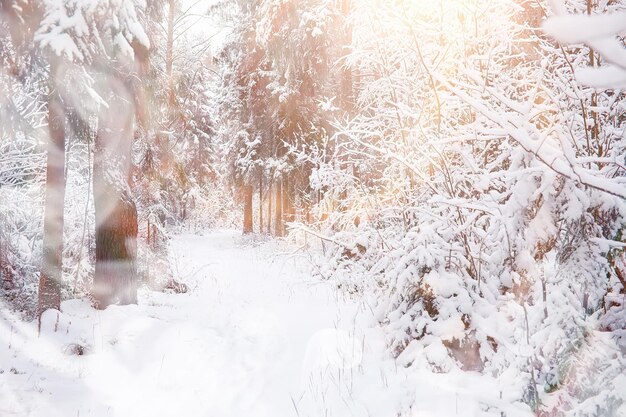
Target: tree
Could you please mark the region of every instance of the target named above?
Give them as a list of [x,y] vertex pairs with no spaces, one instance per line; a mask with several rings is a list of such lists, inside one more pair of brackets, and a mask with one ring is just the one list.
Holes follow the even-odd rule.
[[[41,27],[37,36],[38,42],[52,54],[80,64],[90,75],[83,80],[92,83],[91,97],[73,97],[81,103],[74,103],[74,119],[83,125],[82,132],[89,132],[90,117],[96,116],[96,135],[94,169],[94,197],[96,216],[96,262],[93,293],[97,307],[104,308],[113,302],[129,303],[136,302],[136,259],[137,213],[130,187],[132,160],[132,140],[134,132],[135,93],[133,87],[124,74],[134,74],[134,50],[144,51],[150,44],[140,22],[141,5],[132,0],[115,3],[101,2],[95,5],[80,4],[75,8],[65,2],[47,3]],[[74,22],[73,26],[66,27],[66,21]],[[73,20],[68,17],[68,13],[72,14]],[[100,17],[109,16],[105,21]]]
[[50,82],[48,94],[48,117],[49,141],[47,154],[46,187],[43,246],[44,252],[44,259],[39,284],[38,317],[49,308],[60,310],[62,273],[63,229],[64,223],[63,219],[65,190],[65,113],[60,96],[59,88],[62,88],[62,84],[58,83],[59,78],[57,57],[52,56],[50,60]]
[[[584,345],[588,323],[572,322],[573,314],[601,313],[604,298],[616,284],[606,252],[623,224],[623,143],[624,110],[618,105],[622,92],[594,91],[575,83],[574,67],[588,59],[589,51],[583,48],[561,49],[538,30],[544,12],[538,2],[432,2],[376,2],[355,4],[350,20],[355,23],[351,53],[342,60],[358,75],[354,86],[355,106],[350,118],[338,121],[329,146],[310,147],[305,153],[316,168],[311,176],[314,186],[324,194],[316,209],[332,213],[312,230],[302,225],[299,229],[323,240],[327,251],[319,265],[320,275],[376,304],[379,321],[388,333],[395,353],[416,364],[425,360],[406,351],[443,347],[451,359],[426,365],[439,370],[456,366],[498,373],[507,367],[517,371],[521,398],[538,413],[542,407],[542,386],[561,383],[555,375],[569,363],[572,353],[565,348],[572,339]],[[524,332],[516,336],[498,334],[482,324],[503,314]],[[531,357],[507,355],[497,340],[527,347]],[[441,323],[455,324],[456,331],[448,333]],[[600,401],[600,393],[577,393]],[[586,8],[586,2],[578,1],[570,7]]]
[[[340,89],[342,100],[346,100],[350,85],[345,67],[338,76],[332,76],[333,59],[339,59],[342,44],[337,49],[333,44],[333,39],[345,39],[344,24],[338,5],[323,1],[280,2],[274,1],[240,2],[233,1],[222,6],[229,13],[226,19],[236,25],[220,55],[222,78],[220,84],[216,87],[222,125],[219,134],[228,152],[228,165],[233,185],[244,195],[251,189],[259,194],[259,223],[267,200],[267,230],[273,230],[275,235],[282,236],[286,231],[286,225],[300,218],[310,218],[311,190],[309,178],[313,165],[303,150],[320,142],[331,128],[329,111],[319,104]],[[244,218],[250,218],[251,205],[244,205]]]
[[[47,119],[48,129],[44,221],[43,244],[43,261],[40,274],[37,315],[39,318],[43,312],[50,308],[60,310],[62,270],[63,236],[63,219],[65,188],[65,111],[62,103],[60,90],[63,86],[63,74],[59,72],[59,67],[62,63],[55,54],[51,53],[48,58],[48,74],[47,109],[48,115]],[[18,58],[25,47],[33,41],[34,34],[40,23],[43,11],[40,7],[32,4],[20,5],[12,1],[2,1],[2,10],[8,17],[11,36],[15,48],[17,52],[13,61],[13,70],[16,74],[20,71]],[[27,23],[22,27],[21,22]]]
[[96,258],[93,294],[98,308],[104,308],[110,304],[118,301],[122,304],[137,303],[137,276],[136,265],[138,224],[136,207],[130,185],[132,178],[132,143],[134,132],[134,98],[131,94],[131,87],[116,76],[111,76],[114,70],[110,70],[95,87],[99,95],[107,102],[107,107],[100,109],[98,120],[98,131],[96,135],[94,166],[94,197],[96,216]]
[[143,73],[142,85],[146,92],[143,106],[151,113],[140,123],[142,132],[138,137],[138,147],[141,151],[141,169],[136,171],[141,210],[145,210],[150,222],[150,233],[154,243],[150,249],[156,251],[164,248],[168,236],[164,233],[167,222],[182,223],[194,208],[194,191],[203,187],[215,180],[216,173],[213,169],[217,153],[212,147],[211,135],[214,128],[209,89],[212,73],[208,35],[197,30],[208,16],[192,8],[199,2],[186,5],[176,0],[151,5],[146,29],[153,48]]

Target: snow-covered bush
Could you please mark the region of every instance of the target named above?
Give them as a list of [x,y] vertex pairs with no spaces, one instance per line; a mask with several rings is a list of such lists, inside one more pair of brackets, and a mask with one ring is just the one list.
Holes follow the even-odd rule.
[[[355,25],[353,51],[345,60],[360,77],[355,117],[338,125],[338,132],[333,136],[334,156],[344,162],[324,171],[324,177],[351,177],[350,181],[338,183],[326,199],[342,199],[343,210],[337,211],[315,229],[328,245],[317,269],[322,277],[335,279],[339,286],[360,294],[376,309],[378,321],[387,332],[392,350],[406,366],[424,366],[440,372],[457,366],[469,370],[479,369],[494,375],[515,375],[514,390],[533,410],[554,411],[553,398],[568,390],[570,398],[560,409],[569,415],[586,415],[572,404],[578,400],[601,405],[608,397],[615,398],[615,407],[607,402],[600,413],[619,408],[618,377],[626,362],[610,355],[592,354],[598,316],[602,314],[606,296],[622,286],[617,278],[623,266],[615,264],[611,251],[622,252],[619,236],[626,220],[623,141],[626,111],[621,91],[596,91],[576,82],[574,70],[585,65],[589,50],[562,48],[542,35],[540,26],[544,11],[534,2],[501,0],[485,4],[374,2],[356,5],[352,20],[371,24]],[[609,393],[596,388],[582,389],[582,376],[574,374],[575,362],[582,361],[589,377],[613,380]],[[585,6],[581,1],[569,3],[574,10]]]

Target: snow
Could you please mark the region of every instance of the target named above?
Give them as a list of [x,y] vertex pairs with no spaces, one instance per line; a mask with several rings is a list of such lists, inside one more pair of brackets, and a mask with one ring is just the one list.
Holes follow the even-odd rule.
[[609,14],[595,15],[568,15],[558,3],[553,6],[558,15],[548,19],[543,26],[545,32],[559,41],[572,44],[585,43],[602,56],[603,60],[610,64],[600,68],[591,68],[577,69],[576,76],[580,83],[597,88],[623,88],[626,84],[626,49],[618,36],[626,30],[626,14],[622,12]]
[[[418,373],[399,365],[385,353],[387,345],[380,329],[363,326],[364,308],[352,301],[339,299],[331,283],[314,281],[301,259],[275,254],[287,244],[272,242],[260,244],[244,240],[237,231],[218,231],[204,236],[184,235],[173,238],[170,257],[177,275],[192,289],[188,294],[170,294],[141,290],[139,305],[112,306],[103,311],[93,310],[86,300],[65,300],[60,313],[49,309],[44,315],[40,337],[34,322],[24,323],[3,308],[0,320],[0,415],[41,417],[70,416],[319,416],[396,416],[402,411],[412,416],[482,416],[497,415],[483,410],[481,396],[497,394],[487,382],[494,378],[476,375]],[[440,343],[427,348],[426,357],[448,356]],[[507,405],[518,415],[527,415]]]
[[[129,59],[153,41],[151,56],[176,56],[172,71],[147,71],[148,78],[130,86],[139,102],[152,102],[161,116],[138,121],[137,145],[125,160],[139,162],[134,196],[140,223],[137,268],[163,286],[173,276],[191,291],[182,295],[141,290],[139,305],[94,311],[86,300],[65,300],[61,313],[46,312],[41,330],[0,308],[0,415],[195,415],[390,416],[521,415],[603,413],[614,414],[626,389],[623,285],[623,242],[626,194],[624,171],[624,92],[614,89],[626,87],[625,2],[590,4],[589,15],[569,16],[583,11],[583,5],[551,0],[553,13],[526,2],[354,2],[324,2],[180,0],[173,15],[176,37],[172,51],[159,29],[166,17],[142,0],[45,0],[32,23],[28,6],[5,22],[6,57],[16,68],[1,72],[5,111],[0,154],[0,281],[12,308],[34,312],[42,251],[45,173],[46,102],[49,88],[46,56],[60,55],[58,84],[63,102],[94,123],[113,96],[96,92],[120,86],[105,74],[139,75]],[[68,129],[64,229],[64,298],[86,296],[92,278],[96,223],[92,198],[89,130]],[[261,240],[231,231],[169,237],[178,230],[241,223],[241,200],[231,196],[242,185],[253,185],[255,214],[268,205],[266,220],[280,220],[278,187],[297,211],[282,210],[290,222],[287,240]],[[143,87],[171,84],[189,97],[172,103],[166,92]],[[33,47],[18,48],[18,20]],[[546,29],[556,40],[546,39],[537,29],[546,12]],[[151,137],[160,132],[165,139],[154,148]]]
[[[72,300],[63,303],[61,315],[49,310],[43,318],[42,335],[38,339],[34,324],[20,327],[14,318],[5,317],[2,322],[2,341],[12,341],[1,348],[0,404],[2,413],[37,416],[68,415],[170,416],[181,413],[188,415],[287,415],[293,412],[289,394],[299,385],[299,369],[308,340],[319,330],[332,326],[337,312],[332,306],[336,304],[322,287],[308,289],[304,281],[290,280],[293,270],[282,263],[263,260],[255,248],[237,248],[235,233],[223,233],[205,237],[182,236],[173,243],[174,260],[182,272],[193,272],[186,283],[195,289],[189,296],[142,292],[140,306],[113,306],[101,312],[92,309],[86,301]],[[86,346],[85,356],[65,354],[75,345]]]
[[563,42],[570,43],[583,43],[589,41],[615,36],[615,34],[626,30],[626,13],[613,13],[615,14],[599,15],[594,16],[584,15],[573,15],[553,17],[545,22],[544,29],[547,33]]
[[600,68],[582,68],[577,70],[576,73],[577,80],[583,84],[596,88],[626,88],[626,72],[619,68],[612,66],[607,66]]

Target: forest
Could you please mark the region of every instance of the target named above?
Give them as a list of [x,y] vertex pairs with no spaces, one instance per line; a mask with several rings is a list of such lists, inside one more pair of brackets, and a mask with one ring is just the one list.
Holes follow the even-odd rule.
[[626,0],[0,0],[0,416],[235,417],[626,417]]

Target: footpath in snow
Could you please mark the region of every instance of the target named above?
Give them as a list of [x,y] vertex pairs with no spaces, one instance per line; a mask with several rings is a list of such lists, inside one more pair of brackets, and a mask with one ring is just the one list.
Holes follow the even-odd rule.
[[179,236],[173,240],[171,249],[174,272],[191,290],[186,294],[170,294],[141,290],[139,306],[112,306],[104,311],[93,310],[84,299],[63,302],[61,315],[51,311],[44,316],[42,334],[38,338],[35,323],[21,323],[4,309],[0,321],[0,416],[72,417],[77,416],[234,416],[287,416],[322,415],[340,403],[346,408],[349,400],[340,398],[349,394],[350,373],[362,364],[363,337],[354,337],[356,305],[339,300],[331,284],[311,280],[301,259],[274,255],[275,244],[245,245],[239,233],[229,231],[200,236]]
[[[502,416],[489,398],[499,395],[497,386],[483,384],[485,378],[478,375],[417,373],[399,366],[385,352],[385,343],[379,331],[358,324],[357,319],[369,310],[349,300],[340,299],[332,283],[312,279],[305,258],[276,254],[294,249],[272,242],[254,245],[244,241],[239,232],[227,231],[200,236],[181,235],[172,240],[171,253],[174,274],[190,288],[187,294],[171,294],[140,290],[139,306],[112,306],[103,311],[93,310],[86,300],[64,301],[61,314],[49,310],[44,316],[41,335],[37,335],[36,323],[23,323],[5,309],[0,309],[0,416],[59,417],[109,416],[122,417],[349,417],[445,417]],[[517,408],[509,408],[508,417],[527,416]]]

